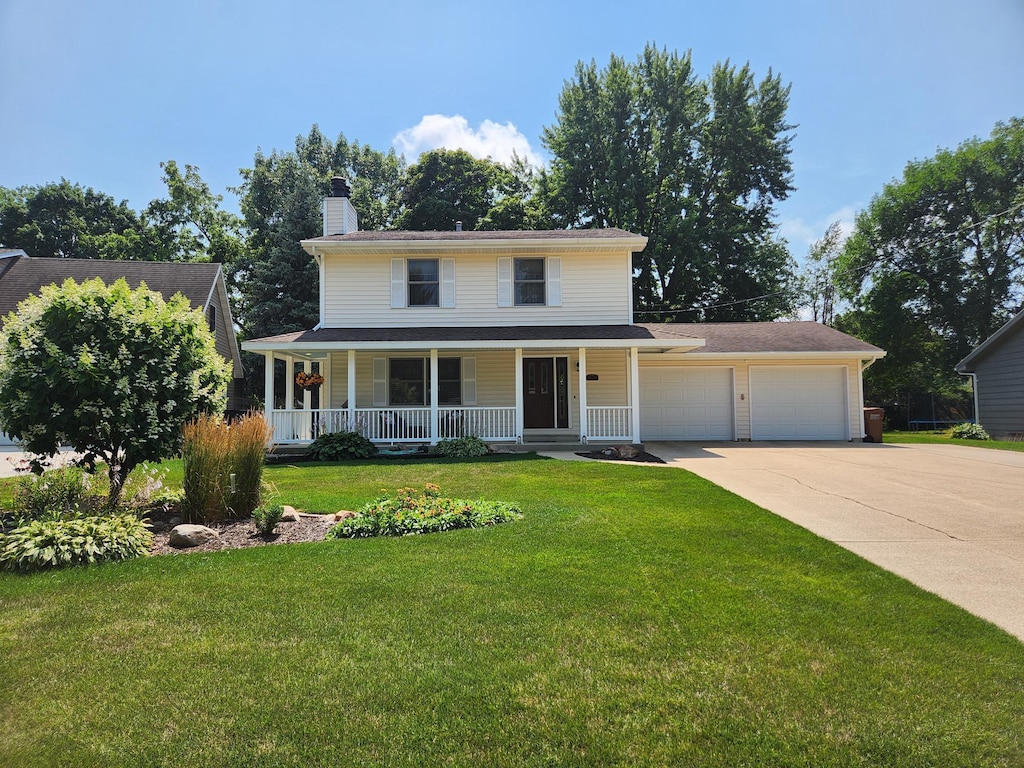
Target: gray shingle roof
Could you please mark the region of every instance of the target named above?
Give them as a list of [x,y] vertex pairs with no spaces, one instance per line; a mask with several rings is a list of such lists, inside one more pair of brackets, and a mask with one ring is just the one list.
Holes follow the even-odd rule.
[[774,323],[641,324],[631,325],[559,326],[429,327],[389,328],[329,328],[291,333],[251,340],[255,342],[281,344],[404,342],[423,344],[430,342],[487,341],[545,341],[564,340],[571,342],[590,340],[660,340],[670,347],[673,340],[681,342],[702,338],[707,343],[688,354],[788,352],[828,352],[876,355],[883,350],[834,329],[812,322],[781,322]]
[[150,289],[168,298],[179,291],[188,299],[192,307],[204,309],[215,285],[220,265],[212,263],[181,263],[52,258],[34,258],[16,256],[8,268],[0,276],[0,318],[17,309],[17,304],[31,294],[38,294],[43,286],[62,283],[70,277],[78,282],[98,277],[108,284],[123,276],[133,289],[144,281]]
[[497,240],[562,240],[585,239],[603,240],[639,237],[634,234],[618,228],[600,229],[554,230],[472,231],[357,231],[342,235],[332,235],[310,239],[320,241],[343,242],[429,241],[474,241]]

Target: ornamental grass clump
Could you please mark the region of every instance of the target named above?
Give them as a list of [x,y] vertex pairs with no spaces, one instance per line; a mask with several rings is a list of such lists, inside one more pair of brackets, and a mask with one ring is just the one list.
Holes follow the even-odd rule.
[[387,494],[364,506],[355,517],[342,521],[329,530],[326,538],[361,538],[379,536],[399,536],[428,533],[465,528],[477,528],[515,520],[521,517],[520,509],[508,503],[482,500],[472,501],[442,497],[438,485],[427,484],[422,491],[412,488],[401,488],[392,496]]
[[181,510],[183,516],[191,522],[214,522],[230,518],[244,518],[260,505],[265,448],[272,432],[259,412],[250,412],[232,424],[227,424],[220,418],[209,416],[200,417],[186,425],[183,432],[184,494]]

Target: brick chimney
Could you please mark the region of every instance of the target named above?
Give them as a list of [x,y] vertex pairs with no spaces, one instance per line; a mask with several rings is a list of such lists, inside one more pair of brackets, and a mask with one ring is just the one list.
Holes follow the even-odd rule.
[[331,192],[323,201],[323,235],[344,235],[358,230],[358,219],[356,211],[350,201],[350,189],[345,179],[341,177],[333,177],[331,181]]

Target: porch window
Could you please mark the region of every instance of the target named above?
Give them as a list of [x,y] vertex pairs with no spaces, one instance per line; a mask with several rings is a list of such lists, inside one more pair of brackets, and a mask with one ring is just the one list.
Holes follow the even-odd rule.
[[545,304],[545,260],[541,258],[515,258],[513,267],[514,283],[514,302],[516,306]]
[[[410,405],[415,406],[424,406],[429,403],[430,381],[430,369],[429,358],[418,358],[389,358],[389,405],[396,406]],[[462,401],[461,386],[461,360],[457,358],[438,358],[438,400],[440,405],[460,405]]]
[[439,307],[440,285],[438,259],[409,259],[407,263],[408,307]]

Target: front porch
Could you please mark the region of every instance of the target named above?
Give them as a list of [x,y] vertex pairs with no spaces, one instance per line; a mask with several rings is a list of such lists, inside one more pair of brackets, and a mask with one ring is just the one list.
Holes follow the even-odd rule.
[[[640,443],[637,352],[635,348],[590,350],[596,372],[589,366],[587,348],[566,349],[444,350],[333,351],[323,355],[266,351],[266,402],[275,405],[266,411],[276,445],[306,445],[322,434],[355,430],[376,444],[434,444],[445,439],[474,435],[489,443],[524,444],[565,443]],[[298,372],[317,373],[322,377],[314,396],[294,382]],[[282,361],[284,365],[283,387],[275,388],[275,377],[280,385]]]

